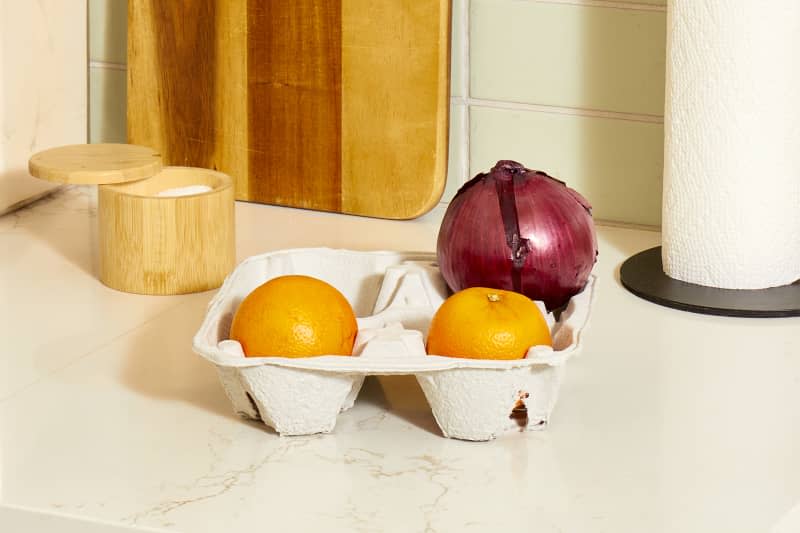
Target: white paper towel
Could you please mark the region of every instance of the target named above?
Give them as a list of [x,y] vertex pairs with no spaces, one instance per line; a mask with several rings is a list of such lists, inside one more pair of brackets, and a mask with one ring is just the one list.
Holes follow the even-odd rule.
[[665,168],[663,198],[663,260],[665,273],[676,279],[706,286],[740,289],[755,289],[786,285],[800,278],[800,58],[800,0],[670,0],[668,22],[668,50],[665,122]]

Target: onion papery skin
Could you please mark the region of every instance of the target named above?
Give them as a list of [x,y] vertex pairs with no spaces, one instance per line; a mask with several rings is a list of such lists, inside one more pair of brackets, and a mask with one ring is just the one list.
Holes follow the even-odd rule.
[[[550,311],[560,308],[584,288],[597,257],[597,242],[590,204],[580,194],[543,172],[528,169],[513,161],[499,161],[490,172],[479,174],[463,186],[450,203],[443,219],[437,241],[437,257],[441,273],[452,291],[478,286],[517,291],[535,300],[542,300]],[[517,264],[513,261],[516,250]]]

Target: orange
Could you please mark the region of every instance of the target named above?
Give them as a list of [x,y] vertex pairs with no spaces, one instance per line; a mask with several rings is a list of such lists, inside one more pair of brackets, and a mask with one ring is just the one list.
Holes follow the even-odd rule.
[[357,330],[356,318],[351,305],[335,287],[321,280],[309,276],[289,275],[272,279],[258,287],[243,300],[235,313],[229,337],[240,342],[246,356],[265,356],[306,357],[324,355],[351,355]]
[[535,345],[552,345],[549,328],[541,312],[534,302],[522,294],[509,291],[478,287],[473,287],[458,292],[449,297],[438,309],[431,322],[426,348],[428,354],[476,359],[523,359],[528,349]]

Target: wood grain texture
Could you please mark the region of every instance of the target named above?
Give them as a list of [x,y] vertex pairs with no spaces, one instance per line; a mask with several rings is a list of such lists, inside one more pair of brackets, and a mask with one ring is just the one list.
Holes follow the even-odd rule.
[[[444,187],[446,174],[449,97],[449,0],[300,0],[293,2],[274,0],[193,0],[182,3],[153,0],[129,0],[128,93],[128,141],[161,149],[165,164],[185,164],[222,170],[234,177],[237,199],[389,218],[414,218],[436,205]],[[182,28],[196,21],[199,13],[206,18],[193,29]],[[175,99],[185,93],[185,102]]]
[[36,153],[29,159],[28,166],[29,172],[32,176],[49,181],[72,184],[110,184],[127,182],[148,178],[158,173],[161,168],[161,157],[155,150],[142,146],[122,144],[79,144],[56,147]]
[[[413,218],[426,212],[438,202],[445,185],[447,159],[450,7],[449,2],[410,0],[342,0],[343,48],[342,175],[342,211],[377,216],[392,212],[392,218]],[[370,191],[384,191],[376,195]]]
[[[180,294],[207,290],[219,287],[235,264],[234,209],[234,192],[232,179],[224,174],[204,169],[181,167],[165,167],[162,172],[152,178],[125,184],[99,186],[98,211],[100,259],[100,280],[108,286],[126,292],[155,295]],[[206,185],[212,188],[211,192],[179,197],[157,197],[159,191],[191,185]]]
[[[152,129],[151,133],[157,135],[158,145],[166,165],[192,165],[209,168],[213,167],[214,144],[207,142],[212,138],[214,130],[214,113],[210,112],[215,101],[216,85],[216,0],[182,0],[178,2],[166,2],[158,0],[129,2],[129,8],[136,20],[147,20],[147,24],[135,25],[130,29],[136,34],[129,38],[130,53],[136,57],[144,57],[147,61],[135,61],[129,65],[129,93],[136,97],[142,95],[149,96],[129,103],[128,128],[133,130],[136,138],[140,128]],[[142,109],[158,111],[158,115],[169,120],[148,121],[149,112],[143,115],[138,112]],[[138,84],[147,84],[144,91],[139,90]],[[139,116],[150,123],[142,125]]]
[[247,41],[247,2],[243,0],[217,1],[216,12],[216,35],[217,57],[215,102],[207,112],[214,116],[214,135],[209,141],[215,148],[213,163],[210,168],[221,170],[233,178],[236,192],[249,190],[249,151],[248,128],[243,126],[247,121],[248,97],[247,70],[248,66]]
[[250,199],[264,199],[277,204],[336,211],[341,209],[341,9],[339,0],[296,0],[289,2],[250,0],[248,4],[248,125],[250,145],[250,167],[258,170],[257,179],[250,179],[248,195]]
[[237,191],[248,190],[248,153],[247,128],[241,127],[247,117],[247,0],[194,0],[183,2],[163,2],[159,0],[129,0],[128,5],[128,91],[127,127],[128,141],[158,147],[162,154],[165,165],[188,165],[224,171],[234,179]]

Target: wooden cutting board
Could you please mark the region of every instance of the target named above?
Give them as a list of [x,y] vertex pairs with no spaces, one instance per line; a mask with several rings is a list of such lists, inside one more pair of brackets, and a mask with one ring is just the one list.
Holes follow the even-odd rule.
[[165,165],[190,165],[220,170],[235,178],[237,199],[402,220],[418,216],[433,208],[443,192],[446,176],[448,127],[450,0],[240,0],[128,0],[128,142],[159,149]]

